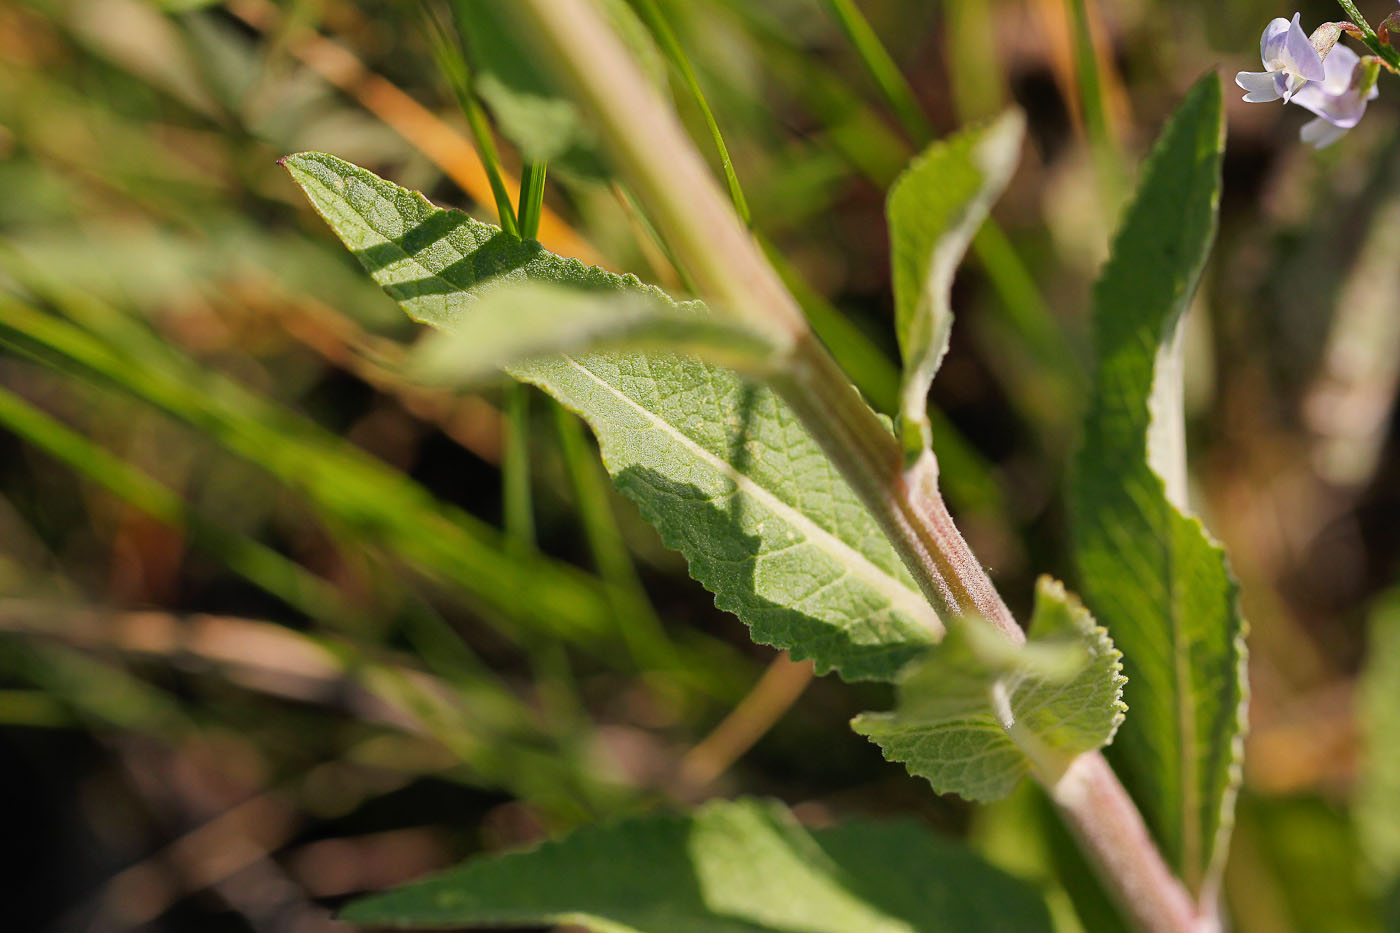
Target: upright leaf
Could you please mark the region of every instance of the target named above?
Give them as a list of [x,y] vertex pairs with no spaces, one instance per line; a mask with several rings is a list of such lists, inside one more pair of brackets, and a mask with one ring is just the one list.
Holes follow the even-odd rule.
[[[716,606],[734,612],[750,626],[755,640],[789,649],[796,658],[812,658],[819,670],[837,669],[846,678],[892,679],[900,668],[940,635],[943,628],[876,523],[792,413],[772,392],[695,359],[658,354],[562,356],[510,370],[519,378],[534,383],[585,417],[599,438],[603,458],[618,488],[634,500],[668,545],[685,554],[692,575],[716,595]],[[327,154],[305,153],[283,161],[320,213],[384,288],[416,319],[451,331],[474,309],[481,288],[519,280],[668,301],[664,294],[630,276],[619,276],[550,254],[535,243],[519,241],[458,211],[437,209],[423,198]]]
[[896,712],[861,715],[852,723],[855,730],[880,745],[887,759],[903,762],[912,773],[926,778],[938,793],[955,793],[972,800],[993,800],[1007,795],[1028,772],[1053,781],[1077,755],[1101,747],[1111,740],[1123,718],[1121,655],[1086,610],[1058,583],[1046,577],[1038,583],[1036,606],[1025,645],[1012,645],[979,618],[969,617],[953,621],[944,640],[902,677]]
[[1084,600],[1124,653],[1130,715],[1109,754],[1170,861],[1193,889],[1199,890],[1222,859],[1239,769],[1244,706],[1244,626],[1224,554],[1187,510],[1181,396],[1180,321],[1196,287],[1215,232],[1224,131],[1219,78],[1211,74],[1194,87],[1166,127],[1144,167],[1135,200],[1129,208],[1094,293],[1093,326],[1097,371],[1071,490],[1073,528]]
[[352,904],[341,917],[352,924],[402,928],[489,927],[573,924],[608,933],[902,933],[921,931],[1049,930],[1049,917],[1035,889],[991,867],[964,848],[939,841],[915,825],[856,821],[812,831],[804,830],[780,804],[751,801],[713,802],[686,816],[653,815],[608,826],[590,827],[530,851],[477,859],[439,876]]
[[948,348],[953,316],[950,301],[954,274],[968,246],[1015,169],[1024,130],[1024,117],[1012,110],[991,123],[972,128],[927,147],[893,184],[887,200],[897,331],[904,367],[900,402],[901,432],[906,452],[915,457],[928,447],[932,436],[927,413],[929,387]]

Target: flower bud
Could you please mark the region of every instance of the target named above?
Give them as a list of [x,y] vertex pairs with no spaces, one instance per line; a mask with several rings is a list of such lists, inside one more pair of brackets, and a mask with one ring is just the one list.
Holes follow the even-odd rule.
[[1339,39],[1342,32],[1341,24],[1328,22],[1321,25],[1310,35],[1310,42],[1323,60],[1328,56]]

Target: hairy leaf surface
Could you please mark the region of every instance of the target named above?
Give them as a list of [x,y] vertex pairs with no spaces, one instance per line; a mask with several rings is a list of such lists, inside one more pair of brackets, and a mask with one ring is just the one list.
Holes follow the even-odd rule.
[[[940,635],[942,627],[878,526],[789,409],[770,391],[691,358],[660,354],[611,354],[582,357],[565,356],[510,369],[519,378],[534,383],[583,416],[598,436],[603,458],[619,489],[634,500],[665,542],[685,554],[692,575],[716,595],[716,606],[734,612],[749,625],[756,641],[789,649],[796,658],[812,658],[820,671],[835,669],[849,679],[892,679],[900,668]],[[523,242],[455,210],[445,210],[360,168],[325,154],[304,153],[283,161],[319,211],[380,284],[415,319],[449,330],[459,327],[485,287],[508,281],[528,281],[615,294],[643,295],[667,303],[666,295],[631,276],[620,276],[548,253],[535,242]]]
[[1043,577],[1038,584],[1036,606],[1025,645],[1012,645],[979,618],[969,617],[953,621],[943,642],[912,666],[900,683],[898,707],[893,713],[865,713],[853,722],[854,729],[880,745],[887,759],[904,763],[912,773],[926,778],[938,793],[955,793],[971,800],[995,800],[1010,793],[1023,776],[1033,771],[1052,780],[1076,756],[1109,743],[1123,718],[1121,655],[1082,605],[1057,582]]
[[742,371],[762,371],[783,348],[775,340],[736,319],[708,313],[700,303],[676,304],[640,290],[617,294],[526,282],[482,290],[473,313],[464,317],[453,332],[439,332],[425,339],[411,362],[413,374],[424,381],[460,385],[479,381],[509,365],[539,360],[552,355],[659,349],[693,356]]
[[929,387],[948,348],[953,317],[950,299],[955,272],[971,241],[1014,171],[1024,131],[1024,116],[1012,110],[991,123],[969,129],[935,143],[917,157],[891,187],[887,201],[897,333],[904,365],[900,406],[902,431],[906,452],[916,456],[929,446],[931,433],[927,412]]
[[1094,292],[1093,326],[1097,371],[1071,490],[1072,518],[1084,600],[1123,651],[1128,682],[1124,695],[1131,712],[1109,755],[1171,863],[1194,889],[1219,865],[1238,778],[1244,699],[1244,625],[1224,553],[1187,509],[1182,407],[1180,322],[1194,292],[1215,234],[1224,132],[1220,83],[1213,74],[1195,85],[1164,130],[1142,172],[1140,183]]
[[359,925],[423,928],[573,924],[608,933],[920,933],[924,931],[1049,930],[1049,917],[1034,888],[985,864],[963,847],[940,841],[912,824],[856,821],[808,832],[777,803],[743,801],[710,803],[686,816],[653,815],[608,826],[589,827],[530,851],[478,859],[439,876],[353,904],[341,918]]

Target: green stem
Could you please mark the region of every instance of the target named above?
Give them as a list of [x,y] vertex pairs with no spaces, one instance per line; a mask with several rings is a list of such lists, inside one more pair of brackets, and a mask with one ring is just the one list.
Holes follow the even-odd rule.
[[1371,50],[1394,70],[1400,69],[1400,51],[1389,45],[1382,44],[1377,34],[1356,6],[1352,0],[1338,0],[1339,5],[1343,8],[1351,22],[1360,28],[1363,34],[1361,39]]
[[488,178],[501,227],[506,232],[517,237],[521,236],[515,210],[502,176],[498,151],[485,113],[475,95],[472,74],[460,50],[427,1],[423,1],[421,9],[428,27],[429,39],[435,59],[447,80],[465,117]]
[[518,552],[534,550],[535,538],[530,476],[529,447],[529,388],[511,379],[505,386],[506,430],[502,458],[502,486],[504,525],[508,544]]
[[590,450],[583,427],[578,418],[558,403],[550,402],[561,452],[594,566],[610,587],[620,633],[638,667],[644,670],[663,669],[682,673],[684,669],[643,586],[609,503],[607,481],[601,470],[595,452]]

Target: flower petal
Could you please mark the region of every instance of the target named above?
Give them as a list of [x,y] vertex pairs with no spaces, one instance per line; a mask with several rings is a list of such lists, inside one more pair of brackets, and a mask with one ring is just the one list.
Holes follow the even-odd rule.
[[1354,70],[1360,61],[1360,57],[1348,47],[1338,44],[1324,61],[1325,78],[1322,83],[1323,88],[1328,94],[1337,95],[1345,93],[1351,84]]
[[1326,83],[1309,82],[1291,96],[1291,102],[1303,107],[1335,126],[1345,129],[1355,126],[1365,113],[1370,95],[1363,98],[1358,87],[1349,86],[1340,94],[1328,94]]
[[1300,26],[1300,14],[1296,13],[1286,34],[1282,58],[1286,70],[1309,81],[1323,81],[1326,75],[1323,61]]
[[1302,141],[1311,145],[1318,149],[1324,148],[1334,143],[1349,130],[1330,123],[1321,116],[1310,121],[1301,128],[1300,135]]
[[1283,18],[1274,18],[1266,27],[1261,37],[1261,58],[1266,69],[1275,70],[1270,64],[1281,59],[1286,37],[1290,27],[1290,21]]
[[1276,83],[1272,72],[1259,72],[1255,73],[1242,71],[1237,74],[1235,79],[1238,86],[1248,92],[1243,99],[1248,102],[1265,102],[1278,100],[1281,96],[1276,87]]

